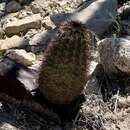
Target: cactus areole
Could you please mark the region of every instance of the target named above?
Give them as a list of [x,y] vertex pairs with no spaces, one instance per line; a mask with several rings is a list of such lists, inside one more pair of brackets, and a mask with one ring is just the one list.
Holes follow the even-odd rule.
[[88,73],[88,69],[90,60],[90,56],[91,54],[89,50],[90,50],[90,45],[93,41],[92,40],[92,32],[86,29],[82,24],[74,22],[67,22],[61,25],[62,26],[57,27],[57,31],[55,35],[52,39],[43,55],[44,59],[40,69],[39,80],[38,79],[39,84],[39,88],[40,92],[44,95],[44,97],[53,103],[58,104],[69,104],[77,97],[81,94],[85,86],[89,76]]

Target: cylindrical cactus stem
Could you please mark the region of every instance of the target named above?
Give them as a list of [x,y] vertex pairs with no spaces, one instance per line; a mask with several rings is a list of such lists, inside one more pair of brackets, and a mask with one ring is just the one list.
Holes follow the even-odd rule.
[[57,28],[57,31],[55,35],[49,44],[46,50],[43,55],[44,57],[43,63],[42,63],[39,76],[39,81],[38,79],[39,85],[39,89],[40,91],[45,97],[47,99],[53,103],[58,104],[69,104],[77,97],[81,94],[83,90],[90,75],[89,72],[90,61],[92,60],[91,53],[92,45],[95,41],[94,39],[93,41],[94,35],[91,31],[90,31],[85,28],[82,24],[74,22],[66,22]]

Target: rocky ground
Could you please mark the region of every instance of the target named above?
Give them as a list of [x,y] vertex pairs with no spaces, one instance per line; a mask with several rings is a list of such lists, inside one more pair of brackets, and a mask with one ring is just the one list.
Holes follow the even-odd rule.
[[[115,67],[122,71],[126,73],[130,73],[129,69],[129,50],[123,55],[126,63],[124,66],[119,62],[122,61],[122,49],[127,50],[121,43],[126,43],[125,45],[130,42],[130,15],[129,17],[130,9],[130,1],[121,1],[111,0],[111,2],[108,0],[42,0],[0,0],[0,59],[5,56],[7,56],[28,67],[29,68],[36,70],[38,69],[41,63],[42,59],[42,54],[55,31],[54,28],[61,23],[65,21],[77,21],[83,23],[86,27],[90,29],[96,33],[100,51],[100,62],[98,56],[98,54],[94,52],[95,57],[92,68],[99,62],[104,65],[105,72],[115,71]],[[85,99],[86,99],[80,107],[80,109],[73,120],[61,121],[61,119],[54,117],[54,119],[48,115],[44,114],[38,114],[33,112],[25,107],[21,107],[20,105],[13,104],[1,101],[0,106],[0,129],[3,130],[71,130],[130,130],[130,108],[129,83],[127,86],[128,90],[125,96],[120,96],[121,90],[116,89],[114,94],[109,101],[104,102],[103,98],[105,94],[101,89],[102,84],[106,87],[98,78],[97,74],[94,74],[87,84],[84,93]],[[120,52],[119,54],[114,51],[114,49],[112,53],[107,50],[103,45],[105,40],[101,41],[103,38],[107,38],[110,37],[112,38],[107,40],[110,41],[115,42],[118,37],[124,37],[124,40],[119,42],[121,45]],[[116,59],[121,59],[118,61],[111,61],[111,58],[107,55],[109,54],[116,54],[111,56]],[[110,64],[103,60],[106,59],[111,62],[110,67],[106,67],[105,64]],[[100,77],[104,77],[100,70]],[[105,48],[103,52],[101,48]],[[107,88],[110,84],[107,84]],[[112,44],[108,44],[108,46]]]

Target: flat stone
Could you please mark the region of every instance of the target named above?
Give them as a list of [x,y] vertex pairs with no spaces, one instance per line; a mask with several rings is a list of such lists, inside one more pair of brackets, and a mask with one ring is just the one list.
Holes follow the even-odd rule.
[[7,49],[19,47],[24,45],[25,43],[26,45],[26,40],[23,38],[16,35],[12,36],[14,37],[3,39],[5,40],[0,40],[0,51],[3,50],[7,50]]
[[19,20],[19,19],[13,21],[6,24],[4,28],[5,28],[5,32],[7,35],[11,35],[20,33],[21,32],[25,32],[29,29],[39,29],[41,26],[41,18],[40,14],[35,14],[30,16],[29,16]]
[[33,63],[36,59],[35,53],[34,55],[32,52],[26,52],[25,50],[21,49],[14,49],[12,50],[7,51],[7,56],[10,57],[10,58],[15,60],[19,63],[26,65],[26,66],[30,65],[34,64]]

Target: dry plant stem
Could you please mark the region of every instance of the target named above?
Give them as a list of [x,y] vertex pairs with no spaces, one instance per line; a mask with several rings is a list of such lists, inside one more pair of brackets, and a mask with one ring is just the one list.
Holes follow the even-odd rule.
[[[73,126],[75,126],[75,125],[78,120],[80,113],[81,112],[78,112],[73,122]],[[81,107],[81,109],[82,109],[82,108]]]
[[114,110],[115,115],[117,113],[117,109],[119,96],[119,89],[118,89],[116,97],[115,105]]

